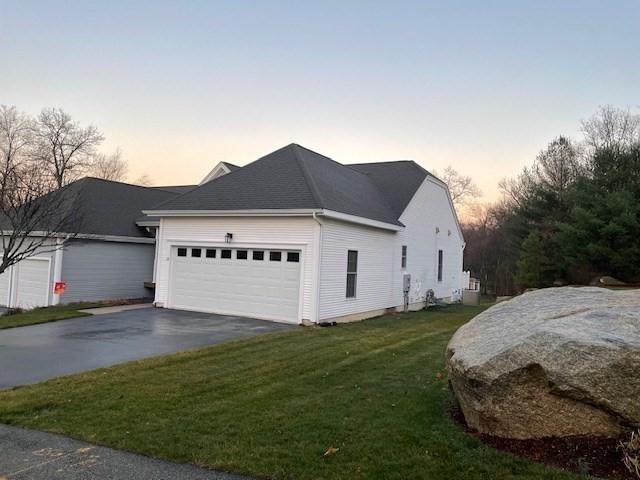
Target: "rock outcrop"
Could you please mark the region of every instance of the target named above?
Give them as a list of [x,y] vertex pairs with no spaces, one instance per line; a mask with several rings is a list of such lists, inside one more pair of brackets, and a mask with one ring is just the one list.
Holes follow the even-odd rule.
[[578,435],[616,436],[626,429],[640,426],[640,290],[616,291],[591,287],[578,288],[560,287],[533,291],[494,306],[479,315],[458,330],[448,345],[446,353],[450,382],[468,424],[483,433],[520,439]]

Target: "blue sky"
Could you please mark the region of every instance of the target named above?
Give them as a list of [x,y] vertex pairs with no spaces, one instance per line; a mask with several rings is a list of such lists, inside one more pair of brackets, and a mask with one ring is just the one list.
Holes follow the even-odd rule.
[[559,133],[576,136],[580,120],[588,117],[603,103],[637,110],[640,103],[640,1],[457,1],[187,2],[41,2],[0,0],[0,101],[34,114],[45,106],[61,106],[81,122],[95,124],[106,134],[105,151],[120,146],[131,165],[132,177],[147,171],[156,184],[196,183],[219,159],[242,165],[285,144],[296,142],[346,163],[412,158],[428,169],[442,170],[448,165],[474,177],[490,201],[496,197],[496,186],[501,177],[514,175]]

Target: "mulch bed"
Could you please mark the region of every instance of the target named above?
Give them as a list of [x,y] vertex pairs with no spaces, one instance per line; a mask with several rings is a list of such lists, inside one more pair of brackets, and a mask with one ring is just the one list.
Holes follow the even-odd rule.
[[619,448],[619,443],[623,438],[609,438],[582,436],[565,437],[561,438],[551,437],[542,439],[522,440],[502,438],[480,433],[468,427],[460,408],[456,405],[450,407],[450,415],[467,433],[493,448],[535,461],[555,466],[564,470],[582,474],[587,474],[598,477],[620,480],[638,480],[636,476],[629,472],[623,464],[622,453]]

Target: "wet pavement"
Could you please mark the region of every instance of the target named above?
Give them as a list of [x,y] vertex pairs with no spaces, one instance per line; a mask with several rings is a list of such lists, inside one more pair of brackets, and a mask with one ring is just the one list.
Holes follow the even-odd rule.
[[211,345],[264,333],[299,328],[298,326],[240,317],[153,308],[145,308],[116,313],[72,319],[31,326],[0,330],[0,389],[35,383],[59,376],[91,370],[133,360],[176,352],[196,347]]
[[94,445],[53,434],[0,425],[0,479],[23,480],[104,480],[108,479],[149,480],[242,480],[248,478],[231,474],[203,469],[192,465],[174,463]]

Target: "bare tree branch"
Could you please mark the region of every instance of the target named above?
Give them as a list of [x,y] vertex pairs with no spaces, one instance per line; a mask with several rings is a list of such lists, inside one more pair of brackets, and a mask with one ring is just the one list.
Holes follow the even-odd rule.
[[127,161],[123,159],[121,150],[118,148],[115,152],[109,155],[103,154],[97,154],[94,163],[89,173],[93,176],[99,178],[112,181],[126,181],[127,177],[128,167]]
[[466,205],[472,200],[481,196],[482,196],[482,192],[474,182],[470,176],[465,176],[456,171],[453,167],[449,166],[444,171],[443,175],[439,176],[440,179],[448,185],[451,197],[453,202],[456,207],[460,207]]
[[101,144],[104,138],[95,126],[81,127],[78,122],[73,121],[70,115],[60,109],[52,108],[42,110],[35,124],[35,143],[32,154],[35,163],[45,167],[56,182],[57,186],[61,187],[78,178],[92,168],[95,161],[96,148]]

